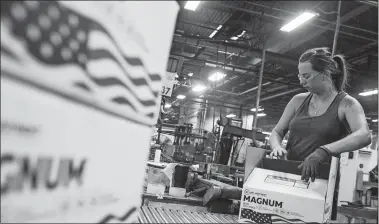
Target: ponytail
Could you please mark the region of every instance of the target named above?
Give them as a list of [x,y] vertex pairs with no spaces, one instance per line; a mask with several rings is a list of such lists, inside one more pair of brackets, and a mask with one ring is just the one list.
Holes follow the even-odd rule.
[[347,83],[348,71],[345,59],[344,58],[342,55],[334,55],[332,59],[336,64],[336,72],[332,74],[332,79],[337,90],[340,91],[344,91],[346,87]]

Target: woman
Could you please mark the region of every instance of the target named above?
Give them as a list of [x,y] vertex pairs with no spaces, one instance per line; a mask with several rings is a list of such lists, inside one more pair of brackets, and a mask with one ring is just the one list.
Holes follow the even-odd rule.
[[[302,179],[315,181],[318,171],[319,163],[330,161],[331,156],[337,156],[342,153],[356,150],[365,147],[371,143],[371,137],[364,112],[362,107],[358,101],[344,92],[347,81],[347,70],[344,58],[340,55],[335,55],[333,58],[327,48],[314,48],[307,51],[300,56],[298,68],[300,84],[309,92],[298,94],[292,98],[286,107],[282,116],[273,131],[270,137],[270,144],[273,150],[272,155],[281,157],[286,155],[288,160],[304,161],[299,167],[302,171]],[[289,138],[285,149],[281,147],[281,141],[289,130]]]

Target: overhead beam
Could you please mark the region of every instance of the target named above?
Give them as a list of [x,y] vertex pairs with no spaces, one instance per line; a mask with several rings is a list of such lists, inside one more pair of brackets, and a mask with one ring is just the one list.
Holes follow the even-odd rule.
[[295,89],[294,89],[284,92],[269,96],[265,97],[261,99],[261,102],[274,99],[275,98],[279,97],[293,93],[303,91],[305,90],[302,88],[297,88]]
[[[204,39],[204,37],[201,38],[197,36],[191,35],[178,34],[174,36],[173,42],[176,43],[186,44],[187,45],[197,47],[205,47],[212,50],[216,53],[219,51],[226,51],[233,54],[237,55],[246,50],[245,55],[254,58],[261,58],[261,49],[252,47],[246,44],[236,43],[231,41],[226,43],[222,41],[217,41],[210,39]],[[297,59],[290,57],[286,55],[274,52],[268,51],[266,55],[267,55],[267,60],[272,61],[283,64],[297,65],[298,62]]]
[[[251,72],[255,77],[258,77],[257,72],[250,69],[246,69],[245,67],[231,64],[227,64],[225,65],[224,63],[211,60],[207,60],[196,58],[195,58],[180,54],[180,52],[172,52],[171,55],[175,56],[179,56],[184,58],[187,59],[205,62],[206,64],[204,65],[211,67],[213,67],[208,64],[212,64],[226,67],[226,70],[234,71],[236,75],[243,76],[247,76],[243,73]],[[263,78],[264,80],[268,80],[275,83],[279,83],[291,86],[295,86],[299,87],[301,85],[293,83],[277,80],[278,77],[268,77],[266,76],[271,74],[266,72],[265,71],[265,75]]]
[[358,2],[369,5],[376,7],[378,7],[378,2],[377,1],[365,0],[359,0]]
[[[248,13],[254,15],[262,15],[262,12],[258,12],[253,10],[234,6],[221,3],[217,3],[216,1],[210,1],[202,7],[217,8],[228,8]],[[335,31],[334,30],[335,22],[330,22],[326,20],[317,19],[320,21],[326,22],[330,24],[327,26],[321,26],[317,24],[309,22],[307,25],[323,29],[324,31],[329,30]],[[339,33],[357,38],[363,39],[371,41],[375,41],[375,39],[370,38],[354,34],[350,32],[346,32],[341,30]],[[271,18],[277,20],[285,21],[288,19],[281,17],[277,16],[266,13],[264,13],[263,17]],[[351,29],[359,30],[373,34],[371,31],[365,30],[359,28],[343,25]],[[281,39],[283,38],[282,36]]]
[[[325,32],[330,28],[334,28],[335,24],[330,24],[324,27],[326,29],[317,29],[309,33],[307,33],[307,35],[303,37],[298,37],[298,35],[295,39],[294,37],[289,35],[284,41],[283,39],[283,35],[280,35],[280,37],[274,37],[269,39],[268,42],[268,49],[273,52],[281,53],[285,53],[292,49],[293,49],[319,36]],[[358,7],[352,10],[344,15],[340,18],[341,23],[344,23],[357,16],[367,11],[373,7],[370,5],[366,5],[366,4]]]

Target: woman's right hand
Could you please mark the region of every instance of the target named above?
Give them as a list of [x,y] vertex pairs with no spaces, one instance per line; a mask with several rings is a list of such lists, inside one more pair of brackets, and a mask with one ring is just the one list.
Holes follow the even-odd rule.
[[276,149],[275,147],[271,153],[270,154],[271,159],[273,157],[284,158],[284,157],[287,153],[287,152],[284,148],[280,147],[276,147]]

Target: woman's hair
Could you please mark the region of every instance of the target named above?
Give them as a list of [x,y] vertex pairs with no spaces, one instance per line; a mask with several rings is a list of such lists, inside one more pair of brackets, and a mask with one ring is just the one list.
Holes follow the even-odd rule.
[[299,63],[309,62],[312,66],[312,69],[318,72],[323,72],[327,75],[330,74],[332,80],[335,86],[338,91],[344,91],[347,84],[347,79],[348,75],[346,62],[343,55],[335,55],[332,57],[330,52],[328,48],[324,47],[322,48],[316,48],[310,49],[305,52],[301,55],[299,59]]

